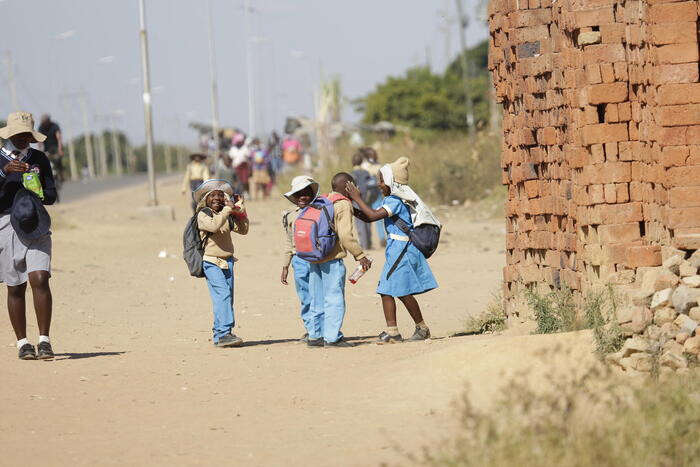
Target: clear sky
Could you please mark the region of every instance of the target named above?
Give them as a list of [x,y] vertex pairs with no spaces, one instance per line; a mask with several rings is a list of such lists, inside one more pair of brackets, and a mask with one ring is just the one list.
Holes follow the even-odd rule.
[[[350,99],[364,95],[390,75],[401,75],[408,67],[429,61],[435,70],[443,70],[447,59],[454,59],[459,47],[455,0],[250,0],[255,11],[250,20],[257,127],[269,130],[282,127],[286,115],[312,115],[312,88],[318,85],[320,74],[340,76],[344,96]],[[50,112],[68,134],[83,130],[80,109],[73,95],[82,89],[87,94],[90,130],[106,128],[108,115],[118,113],[118,124],[136,144],[144,141],[139,40],[139,0],[0,0],[1,37],[0,42],[0,114],[3,118],[11,109],[6,51],[11,52],[19,106],[36,114]],[[157,141],[193,142],[196,134],[185,126],[188,121],[211,122],[210,85],[207,26],[207,0],[146,0],[153,98],[155,137]],[[221,125],[248,129],[248,90],[245,41],[244,0],[212,0]],[[465,0],[466,11],[471,15],[467,43],[471,46],[487,36],[487,29],[477,11],[478,0]],[[358,118],[348,106],[344,116],[351,120]]]

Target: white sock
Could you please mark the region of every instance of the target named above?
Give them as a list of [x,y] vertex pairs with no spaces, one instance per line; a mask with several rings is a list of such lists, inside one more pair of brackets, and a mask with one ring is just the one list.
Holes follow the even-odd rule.
[[16,344],[17,348],[18,349],[19,349],[23,346],[28,343],[28,339],[27,338],[23,338],[23,339],[18,340]]
[[39,337],[39,343],[44,342],[50,343],[50,339],[49,336],[41,335]]

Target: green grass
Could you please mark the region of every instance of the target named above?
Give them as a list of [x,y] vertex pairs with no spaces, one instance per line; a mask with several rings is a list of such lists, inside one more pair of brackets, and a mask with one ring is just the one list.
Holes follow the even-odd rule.
[[574,296],[572,290],[565,285],[545,295],[541,295],[534,290],[528,289],[525,293],[525,297],[530,307],[532,308],[537,326],[535,334],[544,334],[574,331],[587,328],[586,324],[581,315],[574,301]]
[[494,294],[491,301],[483,312],[475,316],[468,317],[465,326],[465,334],[482,334],[503,331],[506,327],[506,314],[503,305],[503,300],[501,294]]

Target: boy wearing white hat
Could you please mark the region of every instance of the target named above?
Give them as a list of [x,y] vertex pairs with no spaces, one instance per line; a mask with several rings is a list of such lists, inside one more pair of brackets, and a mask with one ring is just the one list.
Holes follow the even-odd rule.
[[298,208],[294,210],[284,211],[282,222],[285,233],[283,264],[281,278],[282,284],[287,285],[287,281],[290,263],[293,269],[296,292],[299,298],[301,306],[301,318],[306,332],[300,341],[307,342],[313,323],[310,313],[311,299],[309,292],[309,281],[310,263],[298,257],[295,253],[293,240],[294,224],[301,210],[314,201],[319,193],[319,184],[310,177],[302,175],[294,178],[291,184],[291,190],[283,195]]
[[232,333],[235,322],[233,303],[234,281],[233,277],[234,257],[233,233],[244,235],[248,234],[249,222],[242,198],[234,193],[230,184],[223,180],[206,180],[193,192],[193,199],[197,205],[197,222],[204,245],[203,268],[213,305],[214,322],[212,327],[214,344],[218,347],[235,347],[243,345],[243,340]]
[[[34,130],[34,121],[32,115],[26,112],[14,112],[8,116],[7,125],[0,129],[0,139],[6,140],[0,151],[0,282],[7,283],[9,316],[17,339],[18,357],[25,360],[42,359],[52,359],[54,355],[49,338],[52,310],[52,297],[49,285],[51,256],[50,219],[41,204],[49,205],[55,202],[57,194],[49,160],[43,152],[31,148],[29,144],[44,141],[45,136]],[[37,352],[26,336],[26,304],[25,297],[27,280],[31,284],[40,336]],[[23,176],[30,172],[37,173],[43,198],[38,197],[23,187]],[[19,211],[31,212],[37,215],[18,217]]]

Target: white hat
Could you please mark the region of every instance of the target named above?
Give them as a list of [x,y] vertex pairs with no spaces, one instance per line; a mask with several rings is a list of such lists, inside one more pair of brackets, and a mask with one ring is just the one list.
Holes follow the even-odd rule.
[[226,180],[214,179],[210,179],[205,181],[193,190],[193,199],[198,206],[206,197],[210,193],[214,191],[222,191],[230,197],[233,195],[233,189],[230,183]]
[[309,176],[303,175],[294,178],[291,183],[291,190],[283,195],[291,202],[297,205],[297,198],[295,195],[299,192],[310,186],[311,186],[314,193],[314,198],[318,196],[319,189],[319,185],[314,179]]

